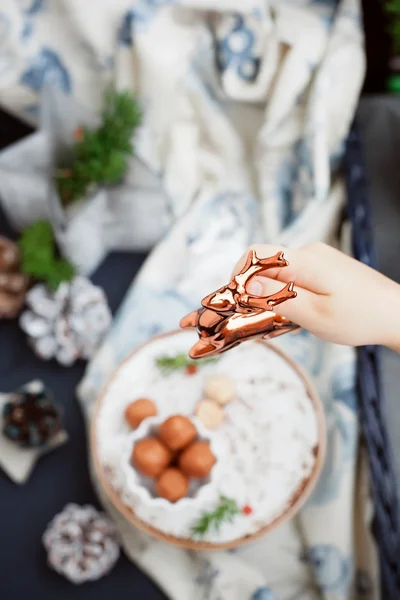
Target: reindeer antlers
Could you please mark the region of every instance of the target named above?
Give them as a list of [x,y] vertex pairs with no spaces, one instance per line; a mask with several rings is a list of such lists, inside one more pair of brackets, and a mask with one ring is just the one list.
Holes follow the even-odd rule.
[[266,258],[258,258],[256,254],[255,250],[250,250],[247,257],[246,262],[241,271],[236,275],[233,278],[237,285],[237,289],[238,293],[242,294],[246,292],[245,287],[250,278],[254,276],[255,274],[271,268],[278,268],[288,266],[288,263],[284,257],[283,251],[278,252],[276,255]]
[[248,254],[246,261],[240,272],[234,276],[229,284],[220,288],[202,300],[202,307],[218,312],[231,313],[235,312],[244,313],[254,312],[250,309],[272,310],[272,307],[288,299],[296,296],[296,292],[293,291],[293,284],[290,284],[275,294],[261,298],[247,293],[246,286],[250,279],[258,273],[273,268],[287,267],[288,263],[285,259],[283,252],[279,252],[274,256],[262,259],[258,258],[255,251],[251,250]]

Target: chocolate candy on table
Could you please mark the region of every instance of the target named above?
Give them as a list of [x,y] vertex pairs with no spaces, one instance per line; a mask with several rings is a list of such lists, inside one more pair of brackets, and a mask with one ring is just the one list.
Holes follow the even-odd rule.
[[7,438],[21,446],[28,447],[44,447],[50,444],[52,440],[62,429],[61,415],[58,407],[53,403],[51,392],[45,387],[41,381],[33,381],[14,394],[11,400],[4,405],[3,410],[3,433]]

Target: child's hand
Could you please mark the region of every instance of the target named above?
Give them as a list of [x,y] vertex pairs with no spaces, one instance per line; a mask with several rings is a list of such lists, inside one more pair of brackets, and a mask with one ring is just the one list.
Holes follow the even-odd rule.
[[[333,248],[321,243],[314,243],[298,249],[284,248],[267,245],[256,245],[252,246],[259,258],[272,256],[281,249],[290,266],[284,268],[269,270],[254,277],[247,285],[247,291],[253,295],[266,296],[282,288],[282,283],[294,282],[297,297],[274,308],[275,312],[289,319],[325,340],[346,345],[382,344],[400,350],[400,286],[383,275]],[[239,271],[244,262],[244,257],[235,267],[235,272]]]

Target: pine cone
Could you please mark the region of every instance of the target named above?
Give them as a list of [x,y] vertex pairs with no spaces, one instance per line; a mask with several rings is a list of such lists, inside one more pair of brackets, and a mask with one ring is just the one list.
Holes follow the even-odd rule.
[[79,506],[75,504],[68,504],[61,513],[56,516],[49,525],[43,536],[43,542],[48,554],[48,564],[57,572],[63,575],[72,582],[77,584],[92,580],[96,580],[109,572],[115,564],[119,556],[119,548],[117,532],[114,523],[107,518],[103,513],[99,513],[93,506]]
[[9,239],[0,236],[0,318],[14,318],[20,311],[24,303],[25,296],[29,282],[29,277],[19,272],[20,255],[17,245]]
[[10,402],[6,403],[3,408],[3,432],[6,437],[24,447],[42,447],[47,446],[57,433],[58,434],[62,429],[62,424],[59,411],[56,406],[52,403],[50,390],[46,389],[41,381],[34,381],[24,386],[20,391],[15,393]]
[[66,366],[70,365],[78,359],[88,359],[93,356],[108,330],[112,319],[105,295],[102,289],[94,285],[87,279],[83,277],[76,277],[70,282],[62,282],[55,293],[51,292],[44,284],[38,284],[27,293],[26,302],[30,310],[25,311],[20,317],[20,326],[28,335],[30,342],[38,356],[45,360],[55,358],[62,364]]

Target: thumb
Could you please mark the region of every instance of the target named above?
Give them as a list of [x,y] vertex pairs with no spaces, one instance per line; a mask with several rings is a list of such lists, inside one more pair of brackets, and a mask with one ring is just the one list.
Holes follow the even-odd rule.
[[[318,311],[318,304],[320,297],[314,293],[297,286],[293,289],[297,292],[297,296],[282,303],[273,308],[274,312],[292,321],[303,328],[311,329]],[[283,286],[281,282],[267,277],[258,275],[252,278],[246,286],[246,290],[249,294],[262,297],[267,297],[281,290]]]

